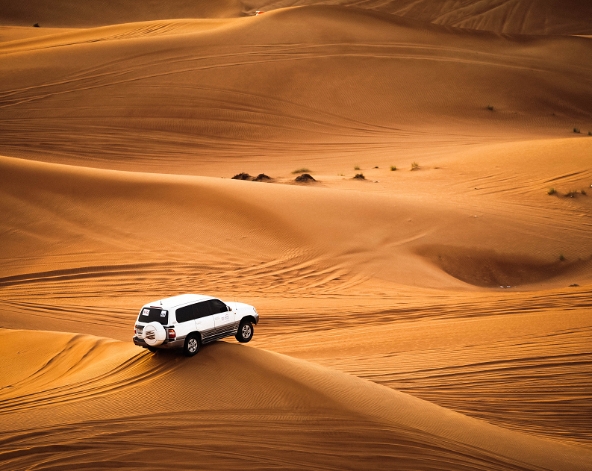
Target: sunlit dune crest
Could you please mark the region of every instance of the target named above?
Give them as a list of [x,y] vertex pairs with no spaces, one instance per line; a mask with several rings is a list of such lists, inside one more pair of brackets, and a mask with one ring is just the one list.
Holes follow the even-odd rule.
[[376,11],[426,22],[459,28],[482,30],[508,34],[591,34],[592,6],[585,0],[389,0],[368,0],[361,2],[357,0],[253,0],[246,2],[235,0],[226,0],[217,2],[176,0],[146,3],[135,0],[119,0],[106,3],[95,0],[80,2],[69,0],[53,1],[50,6],[44,0],[35,0],[23,4],[2,0],[0,4],[0,18],[3,24],[20,26],[41,23],[45,26],[62,27],[82,26],[86,27],[139,21],[185,18],[232,18],[255,15],[257,11],[267,12],[294,6],[328,5],[333,6],[339,5],[357,9]]
[[[214,466],[258,468],[269,464],[282,467],[314,466],[321,461],[331,468],[396,465],[408,469],[429,469],[431,462],[445,462],[453,469],[473,469],[476,465],[491,469],[526,469],[523,464],[551,466],[555,469],[587,469],[590,451],[506,430],[441,408],[391,389],[271,352],[224,343],[213,345],[198,359],[182,361],[173,355],[155,356],[138,352],[128,344],[80,335],[8,330],[2,333],[3,349],[25,339],[44,344],[46,348],[26,347],[8,357],[21,372],[4,387],[0,398],[5,425],[26,420],[26,427],[12,439],[6,449],[28,448],[28,455],[12,451],[13,463],[25,466],[32,454],[55,466],[64,465],[72,460],[84,465],[100,460],[102,466],[137,463],[144,452],[155,454],[149,466],[161,467],[170,461],[166,449],[172,446],[180,456],[179,462],[189,466],[196,461]],[[69,425],[58,428],[61,445],[68,453],[51,455],[51,441],[29,439],[33,433],[42,436],[57,420]],[[233,450],[249,458],[239,463],[224,457],[215,437],[236,433],[241,431],[233,442]],[[138,401],[143,402],[144,413],[138,413]],[[198,424],[202,432],[195,438],[195,428]],[[110,457],[98,458],[107,451]],[[14,424],[8,428],[14,434]]]
[[[227,469],[592,470],[592,77],[591,6],[585,1],[510,0],[318,2],[291,0],[139,2],[135,0],[0,2],[0,261],[0,355],[0,468],[5,469]],[[205,346],[191,359],[175,351],[148,352],[130,341],[139,310],[146,302],[182,293],[200,293],[255,305],[260,316],[252,342],[242,346],[231,337]]]

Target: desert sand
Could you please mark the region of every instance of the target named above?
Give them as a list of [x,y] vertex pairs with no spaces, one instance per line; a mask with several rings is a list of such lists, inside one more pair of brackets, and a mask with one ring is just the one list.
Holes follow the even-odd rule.
[[[26,5],[0,0],[0,302],[0,468],[13,470],[102,469],[239,469],[592,470],[592,12],[588,1],[496,1],[254,1],[86,2],[36,0]],[[175,352],[149,353],[130,342],[136,315],[144,302],[185,292],[203,293],[256,305],[262,319],[250,344],[240,345],[232,338],[206,346],[192,359]],[[240,172],[270,175],[269,183],[231,179]],[[298,170],[312,174],[316,183],[295,183]]]

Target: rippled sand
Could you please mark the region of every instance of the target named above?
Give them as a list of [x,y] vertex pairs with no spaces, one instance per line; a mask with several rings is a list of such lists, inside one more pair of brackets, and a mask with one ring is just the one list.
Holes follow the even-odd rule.
[[[589,7],[576,2],[438,2],[343,2],[339,5],[278,2],[177,2],[146,6],[127,0],[105,6],[62,0],[49,9],[39,0],[26,8],[0,1],[0,215],[0,301],[0,466],[4,469],[169,469],[172,463],[184,469],[517,469],[592,470],[592,136],[592,43],[590,26]],[[152,354],[131,344],[132,329],[139,307],[147,301],[184,292],[206,293],[255,305],[262,317],[252,342],[242,346],[232,339],[207,346],[191,360],[172,352]],[[239,172],[270,175],[270,183],[232,180]],[[295,184],[296,169],[306,169],[318,182]]]

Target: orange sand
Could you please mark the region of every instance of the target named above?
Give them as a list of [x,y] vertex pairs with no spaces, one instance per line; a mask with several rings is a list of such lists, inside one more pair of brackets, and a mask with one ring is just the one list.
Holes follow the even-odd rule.
[[[19,4],[0,0],[0,260],[0,301],[0,465],[1,469],[164,468],[203,469],[513,469],[592,470],[592,136],[592,38],[591,11],[586,1],[373,2],[196,2],[174,1],[157,4],[120,0],[104,8],[96,1]],[[184,292],[201,292],[256,305],[262,319],[247,347],[229,339],[206,347],[189,360],[176,353],[151,354],[130,343],[137,310],[145,301]],[[242,171],[272,176],[271,184],[230,179]],[[293,170],[307,167],[318,183],[295,184]]]

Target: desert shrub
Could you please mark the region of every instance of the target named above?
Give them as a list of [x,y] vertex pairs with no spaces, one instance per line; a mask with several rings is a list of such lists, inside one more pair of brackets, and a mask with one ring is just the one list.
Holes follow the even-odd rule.
[[420,168],[419,164],[417,162],[413,162],[411,165],[411,169],[412,171],[416,170],[419,170]]
[[317,181],[310,175],[311,174],[306,173],[304,173],[295,178],[295,181],[301,183],[308,183]]
[[586,196],[587,194],[586,190],[584,189],[583,189],[579,192],[583,195]]
[[354,169],[354,170],[359,171],[360,169],[360,167],[359,166],[355,166]]
[[579,134],[581,132],[579,128],[575,127],[574,126],[573,131],[574,133],[578,133]]
[[242,180],[247,180],[251,181],[255,178],[244,172],[237,174],[231,178],[233,179]]
[[548,195],[552,195],[556,194],[556,192],[555,188],[549,188],[547,192]]
[[304,168],[295,169],[297,170],[292,171],[292,174],[296,174],[309,173],[311,172],[311,170],[307,168],[303,167]]
[[588,134],[588,136],[592,136],[592,131],[589,131]]
[[574,198],[576,197],[578,192],[575,190],[569,190],[565,195],[565,197]]
[[494,106],[492,105],[488,105],[487,108],[489,111],[494,111]]
[[352,178],[356,179],[365,180],[365,176],[361,173],[357,174]]
[[562,254],[559,255],[559,260],[561,261],[565,261],[566,259],[564,255]]
[[261,182],[268,181],[272,180],[270,179],[272,178],[265,174],[259,174],[258,176],[254,178],[254,181]]
[[397,169],[397,167],[395,166],[390,166],[390,170],[392,171],[396,171]]

